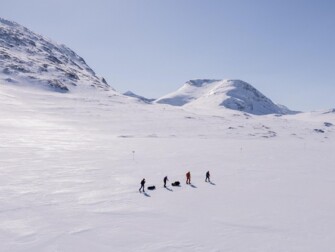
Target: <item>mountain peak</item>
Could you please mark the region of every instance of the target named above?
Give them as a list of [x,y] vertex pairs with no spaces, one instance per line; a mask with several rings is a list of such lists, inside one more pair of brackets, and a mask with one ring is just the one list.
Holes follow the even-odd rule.
[[0,69],[3,69],[0,73],[0,80],[7,82],[24,84],[50,88],[56,91],[66,92],[80,88],[94,88],[108,90],[112,89],[108,84],[98,77],[92,69],[86,64],[85,60],[65,45],[61,45],[43,37],[16,23],[2,18],[0,18]]
[[219,80],[207,79],[198,79],[194,80],[191,80],[185,83],[181,88],[174,92],[160,98],[155,101],[157,103],[169,104],[175,106],[187,106],[187,108],[202,109],[206,108],[211,110],[224,108],[241,111],[256,115],[275,114],[289,114],[291,111],[285,107],[274,104],[270,99],[265,96],[250,84],[244,81],[236,79]]

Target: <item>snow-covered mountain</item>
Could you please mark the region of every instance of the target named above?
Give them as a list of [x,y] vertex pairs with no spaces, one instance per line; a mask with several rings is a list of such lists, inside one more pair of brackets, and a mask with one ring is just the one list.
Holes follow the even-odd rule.
[[112,89],[103,78],[99,78],[91,68],[86,63],[83,58],[79,56],[73,51],[64,45],[61,45],[43,37],[16,23],[0,18],[0,81],[12,83],[33,84],[51,88],[62,92],[66,92],[74,89],[78,86],[83,87],[92,87],[107,90]]
[[216,109],[222,107],[258,115],[275,114],[288,114],[295,113],[284,106],[274,103],[251,85],[241,80],[220,80],[198,79],[196,80],[191,80],[185,83],[181,88],[174,92],[160,98],[155,101],[157,103],[169,104],[175,106],[184,106],[198,108]]
[[[105,90],[113,90],[103,78],[99,78],[91,68],[86,63],[83,58],[67,47],[56,43],[39,35],[16,23],[0,18],[0,80],[4,83],[13,83],[32,84],[51,88],[57,91],[65,92],[85,87],[92,87]],[[283,106],[274,104],[273,102],[249,84],[239,80],[218,80],[201,79],[197,80],[191,80],[186,83],[177,91],[162,97],[155,101],[135,94],[129,91],[123,94],[135,98],[146,103],[164,103],[176,106],[184,106],[190,108],[214,109],[225,108],[236,110],[258,115],[273,114],[289,114],[293,112]]]

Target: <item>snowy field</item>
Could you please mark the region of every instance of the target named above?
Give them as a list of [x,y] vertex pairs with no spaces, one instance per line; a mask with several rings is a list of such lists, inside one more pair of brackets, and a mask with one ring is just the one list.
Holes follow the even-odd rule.
[[[325,127],[324,122],[335,124],[335,114],[318,112],[287,116],[252,116],[227,110],[197,113],[166,105],[153,105],[141,104],[133,99],[96,93],[86,94],[64,94],[0,85],[0,250],[6,252],[27,251],[31,252],[116,251],[272,251],[292,251],[296,252],[334,251],[335,247],[335,126]],[[156,185],[157,189],[141,195],[138,191],[142,177],[147,179],[147,185]],[[183,184],[179,188],[169,186],[170,190],[163,188],[162,178],[167,175],[171,181],[179,180]],[[185,173],[189,170],[192,175],[192,186],[185,185]],[[206,170],[211,171],[213,184],[204,183]],[[322,129],[325,133],[318,133],[313,129]]]

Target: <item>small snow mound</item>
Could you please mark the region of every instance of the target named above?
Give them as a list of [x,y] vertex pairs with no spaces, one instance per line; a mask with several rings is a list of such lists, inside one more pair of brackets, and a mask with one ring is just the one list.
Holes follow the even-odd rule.
[[282,112],[281,114],[289,115],[293,115],[301,113],[301,111],[295,111],[291,110],[287,107],[283,105],[280,104],[276,104],[280,109]]

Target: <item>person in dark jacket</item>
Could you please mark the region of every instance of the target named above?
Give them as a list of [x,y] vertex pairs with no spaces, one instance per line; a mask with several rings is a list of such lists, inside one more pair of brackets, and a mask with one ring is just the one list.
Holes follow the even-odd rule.
[[186,174],[186,184],[191,184],[191,174],[189,170]]
[[169,181],[167,176],[165,176],[163,180],[164,182],[164,186],[166,189],[166,185],[167,181]]
[[139,191],[141,194],[141,190],[142,188],[144,193],[145,191],[145,181],[146,183],[145,178],[143,178],[141,182],[141,187],[140,187]]
[[206,173],[206,177],[205,182],[210,182],[210,173],[208,170]]

